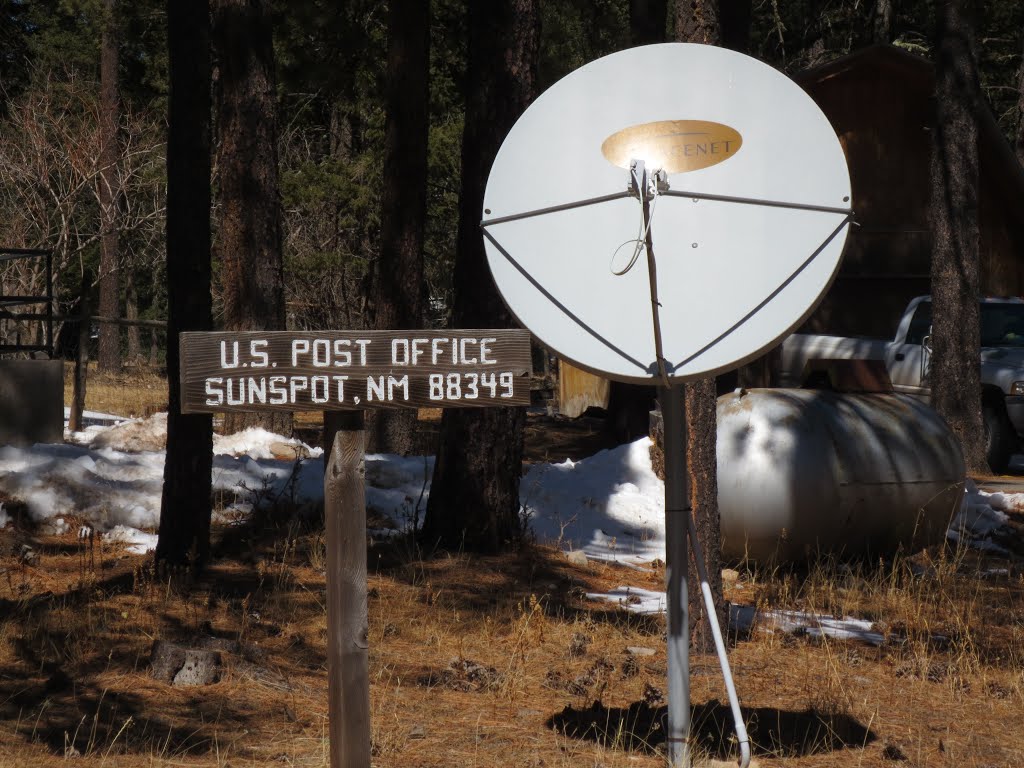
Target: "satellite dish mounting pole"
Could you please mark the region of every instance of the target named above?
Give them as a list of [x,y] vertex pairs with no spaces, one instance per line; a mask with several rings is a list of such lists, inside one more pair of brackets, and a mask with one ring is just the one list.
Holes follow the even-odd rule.
[[691,768],[691,757],[689,743],[691,727],[689,665],[688,560],[688,534],[691,518],[690,492],[686,452],[687,436],[684,391],[682,384],[673,385],[669,378],[663,350],[656,268],[651,222],[651,200],[659,191],[658,183],[668,183],[660,169],[649,176],[643,160],[633,159],[630,164],[630,192],[639,199],[642,209],[642,242],[637,244],[646,251],[657,374],[660,380],[658,395],[663,414],[665,483],[667,629],[667,713],[666,732],[668,764],[672,768]]
[[663,388],[671,388],[664,357],[660,317],[660,303],[658,299],[656,262],[654,255],[651,219],[651,199],[657,194],[660,171],[649,177],[644,161],[633,159],[630,164],[630,191],[640,199],[642,210],[642,242],[637,245],[646,249],[653,330],[657,371]]
[[717,651],[734,721],[734,726],[741,753],[739,768],[747,768],[750,761],[750,747],[717,615],[692,509],[687,461],[687,426],[683,385],[671,382],[663,352],[656,264],[653,245],[651,200],[668,188],[668,177],[661,169],[648,177],[643,160],[633,160],[630,167],[631,192],[640,198],[643,214],[642,241],[638,246],[646,249],[657,372],[660,379],[659,398],[662,405],[664,441],[666,538],[668,693],[666,733],[670,768],[690,768],[692,758],[689,747],[691,724],[689,679],[688,542],[692,543],[693,556],[708,620]]
[[666,552],[667,632],[667,718],[666,731],[668,763],[673,768],[688,768],[692,765],[689,744],[690,732],[689,629],[687,574],[688,554],[687,536],[691,510],[686,451],[687,431],[683,385],[659,387],[658,395],[663,415],[664,439]]
[[691,509],[686,450],[687,430],[683,385],[670,382],[663,350],[656,268],[651,222],[651,200],[658,193],[659,171],[649,176],[644,161],[633,159],[630,164],[631,191],[639,198],[642,209],[642,246],[646,252],[657,372],[660,382],[658,393],[663,413],[664,437],[667,603],[667,716],[666,731],[668,764],[673,768],[691,768],[691,757],[689,744],[691,715],[690,708],[688,584],[688,531]]

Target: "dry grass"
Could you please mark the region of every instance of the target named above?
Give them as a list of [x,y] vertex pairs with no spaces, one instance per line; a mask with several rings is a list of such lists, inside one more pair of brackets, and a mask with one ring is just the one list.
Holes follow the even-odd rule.
[[[7,553],[0,562],[0,767],[55,764],[77,751],[86,765],[325,766],[326,696],[323,536],[292,523],[254,535],[222,530],[219,560],[201,582],[187,585],[156,581],[145,558],[107,547],[91,556],[75,535],[35,538],[40,561],[29,567]],[[665,668],[663,622],[588,601],[583,593],[629,583],[656,588],[659,578],[597,565],[577,568],[553,551],[537,547],[502,559],[447,555],[417,560],[411,547],[374,547],[370,553],[370,624],[374,759],[377,766],[661,766],[660,720]],[[734,601],[872,617],[889,637],[883,647],[762,632],[734,639],[731,660],[761,765],[1008,766],[1024,764],[1024,750],[1011,732],[1024,706],[1024,586],[1020,575],[981,578],[993,562],[937,552],[923,570],[908,563],[852,570],[823,566],[806,573],[747,574],[730,589]],[[204,688],[173,688],[148,677],[148,654],[154,638],[186,640],[210,635],[237,640],[242,651],[227,655],[224,680]],[[722,688],[713,658],[696,657],[692,676],[698,750],[721,758],[733,753]],[[9,527],[0,533],[2,552],[11,553],[28,534]],[[627,645],[653,648],[653,656],[627,656]]]
[[[125,366],[120,374],[100,373],[94,360],[89,365],[86,381],[86,410],[130,417],[143,417],[167,409],[167,390],[166,377],[162,371],[145,365]],[[69,406],[73,401],[73,383],[75,367],[74,362],[66,361],[64,367],[64,405]]]

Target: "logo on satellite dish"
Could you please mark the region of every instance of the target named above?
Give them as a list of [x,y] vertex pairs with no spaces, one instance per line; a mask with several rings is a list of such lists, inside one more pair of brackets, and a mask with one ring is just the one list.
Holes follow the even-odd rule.
[[625,169],[629,169],[631,160],[643,160],[648,168],[665,170],[670,173],[685,172],[706,168],[728,160],[739,151],[743,140],[739,132],[727,125],[710,121],[692,120],[668,120],[635,125],[621,130],[608,137],[603,143],[601,149],[604,155],[612,164]]

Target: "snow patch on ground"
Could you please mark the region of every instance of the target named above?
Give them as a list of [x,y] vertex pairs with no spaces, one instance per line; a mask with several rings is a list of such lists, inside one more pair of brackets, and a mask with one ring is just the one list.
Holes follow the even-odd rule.
[[117,525],[105,534],[104,538],[108,541],[125,543],[129,552],[136,554],[145,554],[156,549],[158,535],[140,531],[134,528],[122,525]]
[[97,450],[105,448],[121,452],[162,451],[166,448],[167,426],[167,413],[158,413],[146,419],[126,421],[108,428],[98,431],[88,444],[91,449]]
[[[0,448],[0,491],[24,502],[39,523],[73,515],[83,517],[105,532],[119,525],[140,529],[154,529],[158,522],[164,451],[148,449],[166,441],[166,413],[143,420],[124,420],[113,416],[86,412],[93,425],[68,444]],[[664,486],[650,467],[650,439],[644,438],[581,460],[533,464],[521,482],[521,505],[538,541],[584,551],[592,559],[638,565],[665,557],[663,498]],[[312,508],[322,504],[323,465],[322,450],[253,427],[230,437],[214,437],[213,487],[233,496],[228,517],[248,514],[254,506],[280,502]],[[433,469],[434,457],[403,457],[373,454],[366,456],[367,505],[371,513],[388,517],[401,527],[423,516]],[[1024,510],[1024,494],[985,493],[969,482],[963,505],[949,529],[949,538],[979,548],[1003,552],[997,537],[1007,530],[1007,511]],[[300,458],[278,460],[283,445]]]
[[[155,548],[166,441],[166,413],[138,421],[86,411],[84,432],[67,434],[67,444],[34,446],[30,448],[0,447],[0,492],[27,505],[31,517],[51,531],[67,532],[66,516],[81,518],[110,541],[124,541],[134,553]],[[665,558],[664,486],[650,467],[650,440],[646,438],[578,460],[533,465],[521,481],[521,506],[538,541],[584,551],[589,558],[635,567]],[[233,520],[249,514],[255,506],[283,503],[312,510],[323,503],[323,451],[256,427],[229,437],[214,436],[213,487],[232,497],[224,519]],[[435,458],[370,454],[364,462],[368,513],[388,519],[401,529],[423,518]],[[968,481],[963,503],[947,534],[950,539],[979,549],[1006,553],[997,540],[1013,533],[1007,512],[1024,512],[1024,494],[986,493]],[[880,636],[869,623],[851,617],[840,619],[779,610],[755,616],[752,606],[734,606],[732,619],[736,626],[757,626],[877,642]],[[665,610],[665,593],[625,586],[608,593],[587,595],[638,613],[659,613]],[[11,520],[0,503],[0,528]],[[274,458],[289,452],[295,459]]]
[[1024,494],[989,493],[979,490],[973,481],[967,479],[964,498],[959,511],[951,523],[947,532],[947,538],[956,543],[962,543],[972,548],[1006,555],[1008,551],[993,540],[993,535],[1003,533],[1009,534],[1008,526],[1009,518],[1007,511],[1024,512]]
[[[168,415],[159,413],[147,419],[131,420],[86,411],[86,431],[66,434],[69,443],[28,447],[0,446],[0,492],[24,503],[32,519],[54,534],[68,531],[64,517],[73,516],[87,520],[92,527],[124,540],[130,529],[139,533],[132,546],[151,546],[144,531],[158,528]],[[229,498],[222,520],[230,521],[249,514],[256,505],[269,506],[282,503],[311,512],[323,503],[323,450],[255,427],[230,436],[214,435],[213,489],[224,492]],[[369,453],[365,458],[367,511],[403,525],[423,516],[434,466],[434,457],[401,457]],[[0,511],[0,528],[10,519],[6,512]],[[281,453],[290,453],[298,458],[278,459]]]
[[365,459],[366,504],[368,514],[387,517],[400,526],[407,527],[417,520],[421,522],[425,511],[435,461],[434,457],[403,457],[384,454],[368,454]]
[[522,479],[520,493],[521,503],[538,540],[584,551],[590,559],[638,564],[665,558],[664,507],[664,483],[654,474],[650,460],[650,438],[643,438],[632,443],[599,452],[591,457],[574,462],[570,460],[557,464],[535,464]]
[[70,407],[64,407],[64,438],[66,442],[82,445],[88,445],[98,434],[111,427],[129,420],[123,417],[86,410],[82,414],[82,422],[85,429],[79,432],[71,432],[68,426],[70,416]]
[[235,434],[226,436],[214,435],[214,455],[247,456],[255,460],[273,459],[280,454],[280,449],[276,454],[274,449],[284,445],[295,450],[300,457],[322,457],[322,448],[309,446],[296,439],[285,438],[258,427],[251,427]]
[[813,637],[825,637],[844,640],[859,640],[876,646],[884,644],[885,636],[874,630],[872,622],[852,617],[837,618],[807,612],[788,610],[757,611],[754,606],[734,605],[730,607],[730,626],[741,631],[750,631],[756,628],[772,632],[777,631],[785,633],[801,633]]
[[[756,628],[764,631],[790,633],[803,633],[813,637],[825,636],[836,639],[857,640],[880,646],[886,640],[883,634],[874,630],[872,622],[852,617],[837,618],[799,611],[776,610],[758,612],[754,606],[740,605],[731,605],[729,622],[732,630],[750,632]],[[667,595],[663,592],[628,586],[621,586],[606,593],[587,593],[588,599],[610,602],[630,612],[645,615],[665,613]]]
[[659,591],[654,591],[636,587],[620,586],[606,593],[587,593],[586,597],[591,600],[611,602],[622,608],[637,614],[647,615],[664,613],[666,609],[666,593]]
[[0,447],[0,491],[25,503],[32,518],[40,523],[54,518],[75,515],[88,518],[105,529],[121,523],[137,528],[155,526],[162,480],[163,453],[126,454],[108,450],[94,451],[75,445],[49,445],[39,444],[30,448]]

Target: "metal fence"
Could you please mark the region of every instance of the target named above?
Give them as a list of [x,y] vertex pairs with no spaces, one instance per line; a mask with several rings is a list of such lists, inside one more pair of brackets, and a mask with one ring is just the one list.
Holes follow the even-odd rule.
[[[0,248],[0,348],[0,353],[27,353],[42,352],[52,359],[54,352],[54,311],[52,251],[40,249]],[[38,290],[41,281],[42,292]]]

